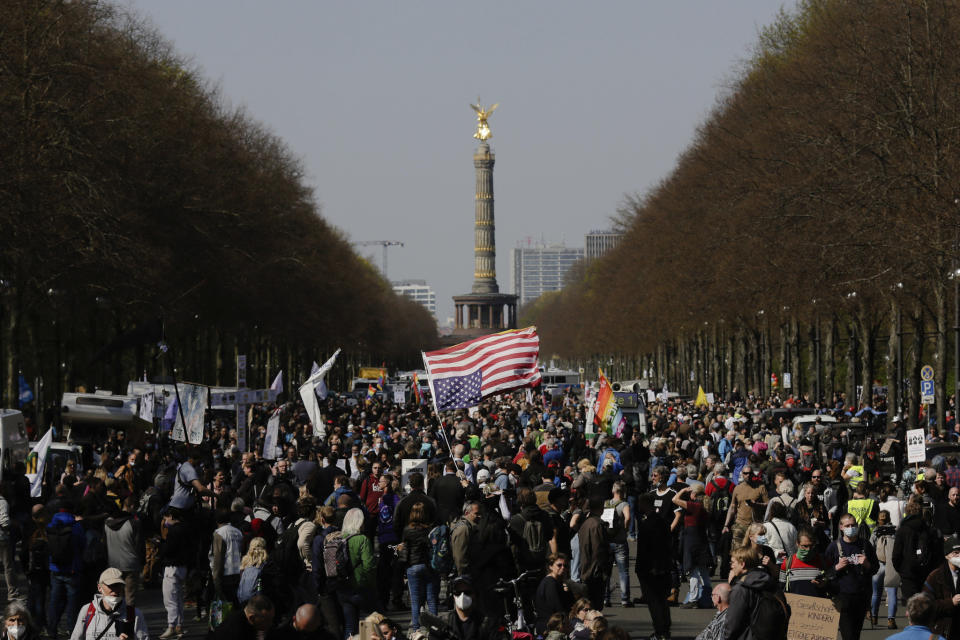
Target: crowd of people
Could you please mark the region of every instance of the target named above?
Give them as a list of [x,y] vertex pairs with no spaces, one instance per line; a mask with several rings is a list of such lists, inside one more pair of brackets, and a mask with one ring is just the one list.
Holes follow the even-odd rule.
[[[550,640],[631,637],[603,612],[645,603],[656,640],[671,638],[671,607],[715,609],[717,613],[698,640],[784,639],[791,610],[784,593],[829,599],[839,614],[839,637],[857,640],[865,625],[897,629],[897,603],[905,603],[910,625],[900,637],[960,639],[960,466],[953,456],[936,456],[917,473],[903,465],[905,432],[900,416],[886,417],[881,396],[858,419],[839,397],[825,406],[794,397],[757,398],[736,393],[706,408],[678,399],[649,402],[644,425],[629,425],[616,435],[587,425],[581,390],[573,388],[547,399],[519,393],[485,400],[477,409],[435,414],[429,404],[398,405],[331,394],[324,403],[322,430],[311,424],[301,404],[258,405],[252,412],[250,451],[240,450],[235,428],[211,415],[203,445],[184,445],[164,433],[130,442],[122,430],[86,448],[81,458],[47,474],[41,499],[32,499],[20,464],[5,474],[0,493],[0,554],[9,604],[2,633],[11,640],[68,636],[73,640],[147,640],[148,630],[136,598],[145,587],[161,588],[167,627],[152,631],[163,640],[182,637],[191,622],[204,625],[215,638],[347,638],[366,625],[382,637],[508,638],[521,631]],[[268,418],[280,417],[277,446],[265,452]],[[786,408],[814,410],[813,419],[794,422]],[[932,439],[956,440],[951,420]]]

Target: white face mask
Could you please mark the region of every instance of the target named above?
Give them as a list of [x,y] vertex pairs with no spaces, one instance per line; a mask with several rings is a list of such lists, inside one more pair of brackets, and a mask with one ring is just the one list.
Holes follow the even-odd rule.
[[112,609],[116,608],[119,603],[121,602],[122,598],[118,596],[108,596],[104,595],[102,599],[106,605],[107,605]]
[[462,610],[468,610],[472,605],[472,597],[466,593],[462,593],[455,596],[454,600],[456,607]]
[[949,560],[950,564],[954,566],[955,567],[960,568],[960,556],[950,557]]
[[846,527],[843,529],[843,533],[846,537],[851,538],[857,537],[858,529],[859,528],[851,526],[852,527]]
[[25,630],[25,626],[21,625],[14,626],[10,626],[6,627],[7,637],[12,640],[16,640],[24,635]]

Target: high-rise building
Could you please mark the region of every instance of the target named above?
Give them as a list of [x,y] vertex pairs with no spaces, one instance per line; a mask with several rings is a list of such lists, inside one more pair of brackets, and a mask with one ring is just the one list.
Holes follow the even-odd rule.
[[600,257],[618,245],[622,239],[623,235],[621,232],[613,231],[602,231],[594,230],[586,234],[585,239],[585,258],[589,261]]
[[573,264],[584,258],[584,248],[567,247],[561,244],[543,244],[527,246],[521,245],[511,251],[511,262],[514,291],[521,306],[525,305],[547,292],[560,290],[564,286],[566,274]]
[[432,288],[423,280],[406,280],[392,282],[392,287],[395,293],[402,295],[424,306],[436,318],[436,294]]

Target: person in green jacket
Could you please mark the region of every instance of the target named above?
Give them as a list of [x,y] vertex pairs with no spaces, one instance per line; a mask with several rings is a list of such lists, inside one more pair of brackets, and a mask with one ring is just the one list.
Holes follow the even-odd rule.
[[359,612],[362,606],[365,610],[375,600],[373,592],[376,573],[376,564],[370,539],[362,533],[364,522],[364,512],[358,508],[352,508],[345,515],[341,535],[346,539],[352,575],[350,580],[337,591],[343,613],[347,637],[358,633],[359,621]]

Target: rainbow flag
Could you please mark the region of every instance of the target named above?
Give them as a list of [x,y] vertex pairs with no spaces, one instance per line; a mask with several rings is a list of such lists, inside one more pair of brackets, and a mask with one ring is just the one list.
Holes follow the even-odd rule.
[[619,437],[622,433],[625,423],[625,419],[616,401],[611,385],[601,370],[599,370],[599,388],[595,405],[594,424],[607,433]]
[[384,365],[382,365],[378,379],[376,384],[377,390],[383,392],[383,385],[385,381],[385,370]]
[[371,384],[368,387],[367,396],[366,400],[369,404],[376,395],[376,389],[375,385]]
[[419,381],[417,373],[414,373],[412,380],[412,388],[413,398],[415,402],[418,406],[422,404],[422,395],[419,386]]

